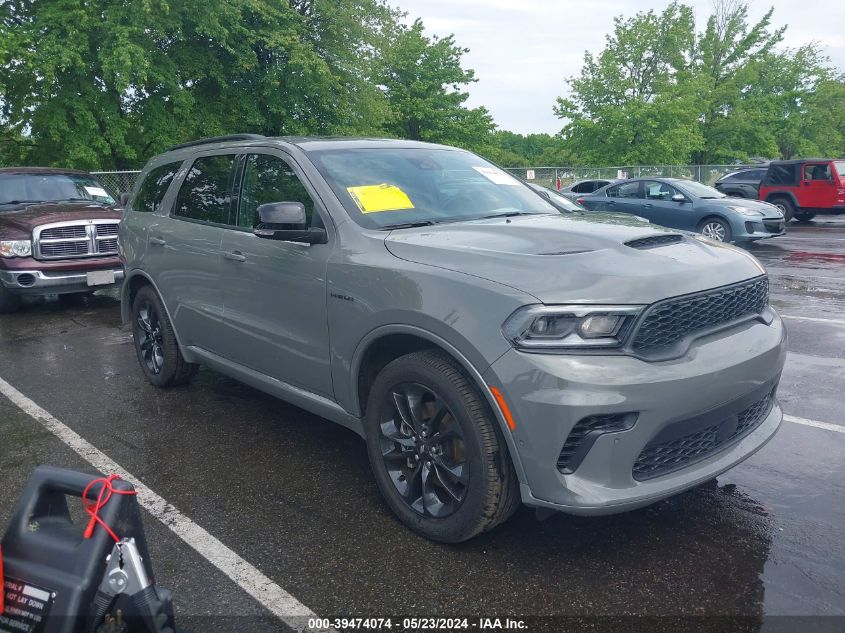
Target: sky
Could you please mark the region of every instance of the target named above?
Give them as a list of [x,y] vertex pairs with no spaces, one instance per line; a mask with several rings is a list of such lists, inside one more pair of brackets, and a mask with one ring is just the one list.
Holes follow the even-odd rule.
[[[563,123],[551,112],[557,97],[567,93],[565,79],[579,73],[585,51],[597,53],[603,48],[606,34],[612,31],[614,15],[632,16],[638,11],[663,10],[669,1],[646,0],[394,0],[389,3],[408,12],[408,21],[421,17],[429,34],[441,36],[455,35],[456,43],[471,50],[464,57],[464,67],[475,69],[478,82],[469,87],[469,107],[484,105],[489,110],[500,128],[524,134],[535,132],[558,133]],[[774,7],[773,27],[788,26],[782,45],[794,48],[812,41],[818,42],[834,65],[845,71],[845,3],[832,0],[750,0],[750,21],[758,20],[769,7]],[[697,30],[702,31],[712,8],[712,0],[685,0],[696,10]]]

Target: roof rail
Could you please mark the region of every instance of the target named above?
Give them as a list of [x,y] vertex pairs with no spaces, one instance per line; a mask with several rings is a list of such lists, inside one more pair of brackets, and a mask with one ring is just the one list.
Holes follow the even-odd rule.
[[211,137],[192,141],[176,145],[169,148],[165,151],[171,151],[184,148],[220,142],[247,140],[263,140],[267,138],[266,136],[258,134],[234,134],[230,135],[227,135],[215,137]]

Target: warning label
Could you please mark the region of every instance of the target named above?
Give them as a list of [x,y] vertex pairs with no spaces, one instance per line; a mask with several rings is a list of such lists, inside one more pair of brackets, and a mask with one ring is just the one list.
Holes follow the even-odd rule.
[[55,595],[48,590],[7,577],[4,579],[5,609],[0,618],[0,633],[43,633],[46,627],[48,617]]

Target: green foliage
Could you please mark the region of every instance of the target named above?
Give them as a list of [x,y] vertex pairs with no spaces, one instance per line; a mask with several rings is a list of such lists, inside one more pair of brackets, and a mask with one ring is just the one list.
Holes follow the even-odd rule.
[[831,114],[845,91],[841,76],[834,75],[814,44],[794,50],[776,50],[786,28],[771,29],[771,10],[753,25],[748,23],[748,6],[739,0],[717,0],[703,32],[695,33],[692,7],[673,2],[662,12],[637,13],[632,19],[616,18],[604,49],[597,57],[586,52],[581,75],[569,80],[570,97],[557,99],[556,114],[567,121],[562,133],[570,150],[587,164],[722,163],[758,157],[790,156],[811,154],[838,155],[844,151],[842,116]]
[[474,71],[462,68],[461,57],[467,50],[456,45],[452,35],[444,38],[429,38],[424,33],[424,25],[417,19],[410,27],[398,23],[386,38],[381,53],[375,60],[374,82],[383,88],[389,108],[386,130],[389,134],[402,138],[450,144],[474,149],[484,144],[488,135],[495,128],[492,119],[485,108],[468,109],[464,105],[470,95],[462,89],[475,81]]

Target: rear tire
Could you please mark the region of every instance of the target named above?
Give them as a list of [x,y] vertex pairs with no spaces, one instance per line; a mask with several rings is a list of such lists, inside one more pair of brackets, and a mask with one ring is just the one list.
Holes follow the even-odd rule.
[[767,201],[780,209],[784,216],[785,222],[789,222],[795,214],[795,208],[792,202],[788,198],[782,197],[776,197]]
[[388,506],[407,527],[428,539],[449,543],[463,542],[507,520],[520,505],[518,482],[499,426],[486,400],[456,362],[441,351],[425,350],[401,357],[388,364],[377,376],[368,395],[366,415],[364,419],[368,453],[375,480]]
[[0,314],[6,314],[14,312],[20,308],[21,302],[21,297],[10,292],[0,284]]
[[800,212],[795,213],[795,219],[799,222],[809,222],[815,217],[816,213]]
[[133,302],[132,315],[132,323],[133,337],[137,356],[143,372],[150,383],[158,387],[172,387],[189,382],[198,371],[199,366],[185,361],[178,346],[172,326],[159,296],[151,286],[144,286],[138,292]]

